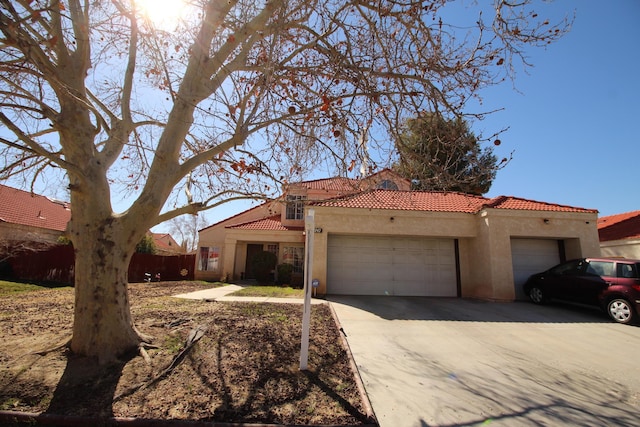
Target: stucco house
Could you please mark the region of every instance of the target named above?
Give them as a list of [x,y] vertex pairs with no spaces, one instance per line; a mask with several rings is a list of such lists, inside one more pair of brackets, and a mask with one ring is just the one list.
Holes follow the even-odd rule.
[[598,218],[598,229],[601,251],[602,256],[621,257],[636,259],[640,259],[640,210]]
[[[279,263],[290,263],[301,277],[304,267],[306,232],[313,233],[311,276],[319,281],[317,294],[388,295],[468,297],[498,300],[525,299],[520,286],[530,274],[541,271],[566,259],[600,255],[596,210],[560,205],[504,196],[490,198],[450,192],[409,192],[410,183],[387,169],[363,180],[334,178],[290,184],[283,192],[283,197],[240,213],[200,231],[200,246],[196,261],[196,278],[207,280],[237,280],[251,277],[250,258],[258,251],[266,250],[276,253]],[[313,226],[304,223],[313,211]]]
[[72,216],[68,202],[55,200],[39,195],[0,184],[0,241],[12,241],[35,242],[51,244],[55,244],[66,228],[67,223]]
[[[0,184],[0,242],[3,242],[5,247],[12,242],[19,242],[30,245],[34,249],[57,243],[59,237],[64,234],[68,222],[71,218],[71,208],[68,202],[57,200]],[[168,255],[184,253],[183,249],[173,238],[169,233],[149,233],[154,240],[156,248],[159,254]]]
[[148,232],[152,237],[154,241],[156,250],[156,254],[163,255],[171,255],[182,254],[186,252],[185,248],[178,244],[176,240],[170,234],[166,233],[158,233]]

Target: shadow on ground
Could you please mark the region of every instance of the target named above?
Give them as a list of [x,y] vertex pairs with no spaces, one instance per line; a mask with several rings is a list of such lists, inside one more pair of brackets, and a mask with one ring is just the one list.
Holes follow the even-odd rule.
[[91,358],[77,357],[70,355],[64,372],[56,388],[49,406],[45,414],[52,414],[65,416],[94,417],[102,419],[113,417],[113,402],[115,391],[124,368],[129,360],[125,360],[106,366],[99,366],[96,360]]
[[460,298],[434,297],[361,296],[347,296],[329,295],[327,300],[366,311],[381,318],[389,320],[416,320],[482,322],[517,322],[566,323],[607,323],[612,322],[600,308],[557,302],[553,302],[546,305],[537,305],[527,302],[520,301],[512,302],[496,302],[483,300]]

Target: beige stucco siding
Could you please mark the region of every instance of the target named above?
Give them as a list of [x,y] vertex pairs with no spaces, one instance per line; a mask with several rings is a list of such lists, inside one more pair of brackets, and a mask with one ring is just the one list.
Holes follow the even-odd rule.
[[511,250],[511,238],[545,238],[564,241],[567,259],[585,256],[598,256],[600,252],[597,234],[597,213],[552,212],[497,209],[485,209],[477,215],[478,239],[472,243],[474,256],[470,259],[470,268],[473,272],[468,283],[463,282],[463,296],[503,300],[514,300],[515,294]]
[[313,277],[320,280],[319,294],[326,294],[327,266],[327,245],[329,236],[333,234],[450,238],[458,240],[461,296],[500,300],[514,300],[515,294],[511,250],[511,237],[563,240],[567,257],[596,256],[600,253],[596,224],[597,213],[589,213],[528,211],[499,209],[486,209],[476,214],[464,213],[353,209],[315,206],[315,227],[318,232],[314,232]]
[[304,246],[304,236],[302,232],[291,232],[252,230],[234,230],[232,229],[228,231],[225,241],[225,251],[229,254],[235,254],[235,257],[227,256],[223,262],[223,275],[230,280],[236,280],[240,279],[245,269],[246,263],[247,245],[252,244],[260,244],[273,243],[279,245],[279,250],[278,259],[282,260],[282,252],[284,247],[289,244],[292,246]]
[[[331,234],[424,237],[451,238],[470,238],[475,237],[475,219],[473,214],[455,213],[388,210],[350,209],[330,207],[314,207],[315,215],[315,228],[323,232],[314,232],[313,277],[319,279],[320,283],[318,294],[326,294],[327,270],[327,250],[328,238]],[[464,252],[469,250],[468,245],[461,245],[460,258],[468,259],[468,254]],[[461,277],[468,277],[471,272],[461,271]]]
[[614,257],[623,257],[633,259],[640,259],[640,239],[623,239],[625,240],[608,241],[600,243],[601,251],[601,256]]
[[0,240],[9,241],[22,241],[41,242],[56,243],[58,238],[63,235],[62,231],[40,228],[19,224],[7,223],[0,221]]
[[[229,271],[224,269],[229,263],[234,264],[234,258],[235,248],[228,245],[232,242],[228,240],[229,232],[228,226],[250,222],[274,215],[279,214],[282,208],[282,203],[275,202],[266,203],[227,219],[207,228],[200,230],[196,259],[195,280],[218,280],[221,278],[232,278]],[[200,261],[200,247],[217,247],[221,250],[219,263],[220,267],[219,271],[214,272],[208,271],[203,271],[198,269]]]

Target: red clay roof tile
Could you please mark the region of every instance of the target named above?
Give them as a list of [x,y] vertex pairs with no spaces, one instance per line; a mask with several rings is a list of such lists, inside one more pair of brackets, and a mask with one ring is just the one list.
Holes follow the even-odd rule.
[[544,211],[567,212],[586,212],[597,213],[597,210],[550,203],[531,200],[508,196],[499,196],[491,200],[486,206],[499,209],[525,210]]
[[598,230],[600,241],[606,241],[632,239],[640,238],[640,210],[625,213],[602,217],[598,219]]
[[251,230],[276,231],[303,231],[305,227],[296,227],[286,226],[282,224],[280,215],[274,216],[244,223],[231,225],[224,228],[234,229]]
[[587,212],[596,213],[596,210],[546,203],[506,196],[501,196],[491,199],[467,194],[451,192],[429,192],[407,191],[375,190],[337,198],[314,202],[310,205],[321,206],[368,209],[381,209],[419,211],[455,212],[468,213],[476,213],[485,208],[520,210],[550,211],[565,212]]
[[68,203],[52,200],[44,196],[32,194],[29,192],[2,185],[0,185],[0,222],[4,222],[58,231],[64,231],[68,222],[71,217],[71,212]]
[[421,211],[460,212],[475,213],[487,199],[481,197],[449,192],[426,192],[382,190],[374,190],[344,197],[315,202],[311,205],[349,208]]
[[313,190],[324,190],[346,192],[353,192],[359,190],[360,180],[352,179],[344,177],[334,177],[332,178],[320,179],[289,184],[293,187],[301,187]]

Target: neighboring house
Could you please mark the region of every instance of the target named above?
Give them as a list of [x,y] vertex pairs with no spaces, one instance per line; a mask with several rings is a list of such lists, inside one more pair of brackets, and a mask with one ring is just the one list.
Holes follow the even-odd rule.
[[[28,242],[39,246],[56,243],[59,237],[62,236],[71,217],[71,211],[69,202],[59,201],[25,191],[6,186],[0,184],[0,242]],[[161,255],[172,255],[184,253],[183,249],[173,238],[170,234],[162,233],[151,233],[156,247],[157,253]]]
[[9,241],[54,244],[63,233],[71,216],[70,208],[68,203],[51,199],[25,191],[6,186],[0,184],[0,241],[5,242]]
[[[502,196],[493,199],[451,192],[409,192],[409,183],[387,169],[361,181],[336,178],[289,184],[282,199],[262,204],[204,229],[200,231],[200,247],[197,257],[196,278],[208,280],[251,278],[250,261],[253,254],[263,250],[275,252],[279,263],[290,263],[301,279],[304,266],[306,230],[313,233],[312,277],[319,280],[317,294],[388,295],[468,297],[502,300],[524,299],[520,286],[530,274],[541,271],[566,259],[600,255],[596,210],[573,207]],[[313,226],[304,222],[312,209],[314,214]]]
[[157,254],[162,255],[169,255],[184,254],[185,252],[184,248],[176,242],[170,234],[166,233],[153,233],[149,232],[153,238]]
[[634,259],[640,259],[640,210],[631,212],[602,217],[598,221],[598,229],[601,251],[602,256],[612,256],[629,258]]

